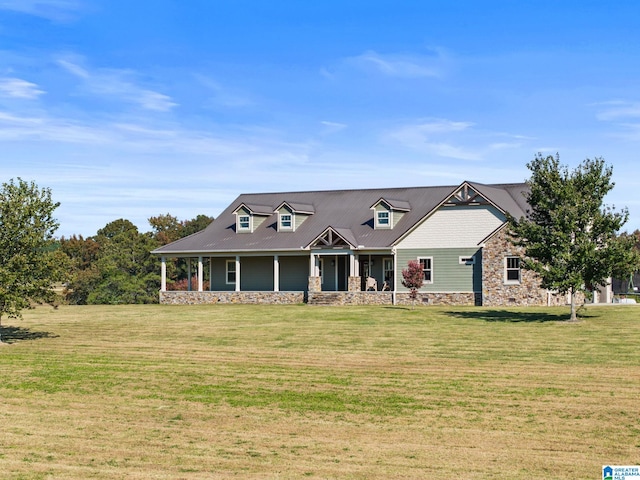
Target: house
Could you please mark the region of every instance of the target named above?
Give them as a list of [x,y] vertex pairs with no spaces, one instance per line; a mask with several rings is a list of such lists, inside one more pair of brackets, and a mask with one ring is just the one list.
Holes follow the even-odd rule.
[[613,294],[617,297],[614,301],[621,303],[629,303],[636,302],[636,299],[640,301],[640,271],[637,271],[628,277],[623,279],[617,278],[612,278],[612,285],[611,285]]
[[[162,261],[161,303],[272,303],[401,304],[410,302],[409,291],[402,284],[402,270],[410,260],[418,260],[423,267],[425,282],[419,293],[419,301],[425,304],[490,305],[538,305],[565,304],[566,298],[541,289],[535,273],[521,269],[521,251],[509,242],[506,230],[507,214],[518,218],[525,215],[527,207],[524,195],[528,187],[525,183],[485,185],[466,181],[456,186],[443,186],[249,194],[241,194],[206,229],[153,251]],[[185,258],[198,280],[189,291],[167,291],[166,264],[168,258]],[[205,280],[209,282],[210,290],[204,291]]]

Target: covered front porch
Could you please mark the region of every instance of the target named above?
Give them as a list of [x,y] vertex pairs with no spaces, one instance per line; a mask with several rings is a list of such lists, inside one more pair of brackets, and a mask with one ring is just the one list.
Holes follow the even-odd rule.
[[[343,249],[308,250],[303,254],[290,252],[267,255],[252,254],[180,256],[178,261],[186,263],[187,281],[182,283],[181,288],[175,288],[176,283],[167,280],[167,257],[161,257],[161,278],[160,303],[178,303],[182,304],[203,303],[324,303],[320,300],[328,298],[324,293],[361,293],[370,296],[377,293],[387,299],[383,303],[392,303],[396,277],[394,255],[390,252],[361,252]],[[382,299],[365,298],[333,295],[334,303],[379,303]]]

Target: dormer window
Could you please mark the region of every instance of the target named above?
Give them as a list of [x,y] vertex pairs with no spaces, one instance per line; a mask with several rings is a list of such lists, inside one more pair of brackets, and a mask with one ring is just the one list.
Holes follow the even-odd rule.
[[400,221],[404,214],[410,211],[410,207],[409,203],[405,201],[381,198],[370,207],[374,213],[373,223],[375,229],[392,229]]
[[292,215],[287,213],[285,214],[280,214],[280,222],[279,229],[282,230],[292,230],[293,228],[293,224]]
[[390,223],[390,212],[386,211],[377,211],[376,224],[377,227],[382,228],[389,227]]
[[250,231],[250,216],[248,215],[239,215],[238,218],[238,227],[239,231]]
[[236,233],[251,233],[261,225],[272,213],[272,208],[267,206],[248,204],[243,203],[233,212],[236,216]]
[[273,213],[277,213],[278,219],[277,229],[281,232],[292,232],[298,229],[305,220],[316,212],[313,205],[285,201],[276,208]]

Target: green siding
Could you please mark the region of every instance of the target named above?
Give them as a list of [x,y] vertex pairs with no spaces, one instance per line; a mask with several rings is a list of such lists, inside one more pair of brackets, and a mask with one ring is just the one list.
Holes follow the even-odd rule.
[[399,222],[405,214],[405,212],[398,211],[394,211],[393,214],[393,225],[394,229],[395,227]]
[[308,291],[308,281],[310,265],[310,261],[308,257],[296,257],[279,256],[280,276],[280,291]]
[[240,274],[241,280],[241,291],[273,291],[273,266],[274,264],[273,257],[241,257],[241,270]]
[[297,230],[300,226],[309,216],[309,215],[297,213],[297,214],[294,215],[295,229]]
[[[433,257],[433,283],[424,285],[420,290],[426,292],[481,292],[481,259],[480,250],[476,248],[456,248],[446,249],[438,248],[436,249],[409,249],[397,251],[397,274],[396,283],[398,291],[408,291],[402,284],[402,269],[406,268],[409,260],[415,260],[420,257]],[[472,265],[459,264],[459,256],[469,257],[474,255],[476,263]]]
[[211,288],[212,291],[232,291],[236,288],[234,284],[226,284],[226,261],[231,260],[235,261],[235,257],[230,257],[228,258],[211,258],[212,269]]

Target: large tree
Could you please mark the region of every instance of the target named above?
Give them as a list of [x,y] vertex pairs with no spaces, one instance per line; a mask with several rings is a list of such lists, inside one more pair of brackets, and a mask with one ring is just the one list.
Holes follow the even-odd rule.
[[535,271],[541,277],[542,287],[571,295],[571,320],[576,321],[576,292],[585,292],[606,284],[609,277],[637,269],[639,260],[637,252],[628,237],[616,235],[629,218],[626,208],[618,212],[603,204],[605,196],[614,186],[612,179],[612,167],[605,164],[603,158],[587,159],[572,171],[560,163],[559,156],[543,156],[539,153],[527,166],[532,173],[528,182],[530,189],[526,199],[530,207],[526,217],[509,219],[513,244],[524,247],[525,256],[523,263],[524,268]]
[[61,253],[53,236],[59,225],[53,217],[53,212],[60,204],[53,201],[50,189],[44,188],[40,189],[34,182],[27,182],[19,178],[2,184],[0,191],[0,321],[4,315],[11,317],[20,317],[22,310],[38,302],[51,302],[55,298],[54,283],[63,279],[63,261],[65,257]]

